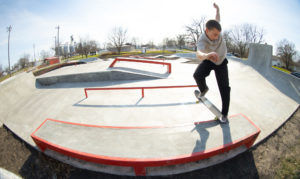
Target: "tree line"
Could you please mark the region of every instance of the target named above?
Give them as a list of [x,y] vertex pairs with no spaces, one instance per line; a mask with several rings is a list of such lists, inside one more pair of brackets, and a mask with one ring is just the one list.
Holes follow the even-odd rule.
[[[197,42],[199,38],[205,31],[205,24],[207,20],[205,16],[200,17],[202,18],[192,20],[190,24],[185,25],[185,34],[179,34],[175,37],[167,37],[162,39],[162,43],[158,45],[151,41],[140,45],[136,36],[129,40],[127,29],[120,27],[115,27],[108,36],[108,42],[103,44],[102,48],[96,40],[80,39],[78,43],[73,42],[73,36],[71,36],[71,43],[74,49],[67,52],[61,48],[56,47],[52,48],[56,55],[61,54],[65,59],[75,54],[88,57],[88,54],[95,53],[101,49],[105,49],[116,52],[119,55],[125,46],[133,46],[135,49],[139,47],[156,48],[161,48],[163,51],[167,48],[197,50]],[[227,46],[228,52],[236,56],[244,58],[248,56],[248,48],[250,43],[265,43],[265,38],[264,40],[265,33],[264,29],[252,24],[247,23],[243,24],[237,25],[229,29],[224,30],[222,34]],[[284,39],[276,43],[276,54],[284,65],[286,69],[290,69],[290,65],[293,63],[293,59],[300,60],[299,54],[296,50],[294,43]],[[24,54],[12,68],[12,70],[19,68],[24,68],[34,65],[30,60],[30,54]],[[40,58],[44,59],[51,56],[51,53],[44,50],[40,51]],[[5,71],[9,71],[7,67],[4,71],[1,65],[0,68],[0,76]]]

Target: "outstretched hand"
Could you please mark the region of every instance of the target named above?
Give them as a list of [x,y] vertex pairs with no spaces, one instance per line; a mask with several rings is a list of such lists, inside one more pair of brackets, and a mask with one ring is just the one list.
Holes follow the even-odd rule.
[[219,6],[215,3],[213,5],[215,9],[216,7],[216,10],[219,10]]

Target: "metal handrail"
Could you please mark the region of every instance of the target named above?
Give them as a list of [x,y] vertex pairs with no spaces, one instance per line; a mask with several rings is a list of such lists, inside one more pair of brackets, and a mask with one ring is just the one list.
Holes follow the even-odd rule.
[[185,85],[181,86],[160,86],[144,87],[123,87],[107,88],[84,88],[84,90],[86,98],[88,98],[88,96],[87,91],[100,90],[134,90],[139,89],[137,90],[142,90],[142,97],[143,99],[145,95],[144,92],[145,89],[158,89],[175,88],[182,88],[197,87],[197,85]]

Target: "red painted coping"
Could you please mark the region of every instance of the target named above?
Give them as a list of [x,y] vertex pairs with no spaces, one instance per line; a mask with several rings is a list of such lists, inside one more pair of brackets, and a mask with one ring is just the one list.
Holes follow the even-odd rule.
[[120,58],[116,58],[111,64],[109,67],[111,68],[117,63],[115,62],[122,61],[133,62],[144,63],[159,64],[163,65],[167,65],[168,67],[168,73],[171,73],[171,63],[161,62],[154,61],[144,60],[136,59]]
[[86,98],[88,98],[88,96],[87,91],[100,90],[134,90],[138,89],[142,90],[142,98],[144,98],[144,90],[147,89],[161,89],[178,88],[182,88],[197,87],[197,85],[184,85],[180,86],[160,86],[144,87],[122,87],[106,88],[84,88],[84,90]]
[[[230,143],[213,148],[205,150],[200,152],[172,157],[164,158],[149,158],[145,159],[135,158],[129,158],[111,157],[98,155],[82,152],[61,146],[55,144],[41,138],[35,135],[35,134],[47,121],[51,121],[73,125],[89,127],[102,128],[106,128],[131,129],[156,128],[160,128],[173,127],[171,126],[162,126],[140,127],[124,127],[102,126],[84,124],[62,121],[51,119],[46,119],[31,135],[32,138],[41,151],[43,152],[48,149],[55,151],[64,155],[83,160],[90,162],[109,165],[133,167],[136,175],[139,176],[146,176],[146,167],[153,167],[173,165],[186,163],[193,162],[212,157],[223,153],[238,147],[245,145],[248,149],[252,146],[260,132],[260,129],[250,120],[246,116],[242,114],[238,114],[229,117],[241,116],[247,120],[255,127],[256,131],[248,135],[235,140]],[[209,121],[200,122],[193,124],[188,125],[197,125],[203,123],[207,123],[215,120],[211,120]]]

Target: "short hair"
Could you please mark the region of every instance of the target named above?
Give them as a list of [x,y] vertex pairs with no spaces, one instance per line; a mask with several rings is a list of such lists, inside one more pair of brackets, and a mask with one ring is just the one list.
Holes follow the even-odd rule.
[[215,20],[209,20],[206,24],[206,28],[210,30],[213,30],[211,29],[215,28],[219,31],[221,32],[222,30],[221,26],[219,22]]

